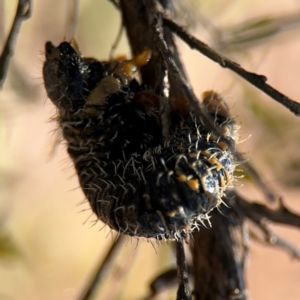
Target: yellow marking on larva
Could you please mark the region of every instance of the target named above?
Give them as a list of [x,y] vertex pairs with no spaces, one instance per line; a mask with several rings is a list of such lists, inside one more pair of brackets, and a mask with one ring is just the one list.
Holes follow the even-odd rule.
[[190,180],[187,182],[188,185],[193,191],[198,192],[199,192],[199,184],[198,180],[194,179]]
[[217,165],[213,165],[213,166],[207,169],[207,173],[210,177],[212,175],[211,172],[213,170],[217,169]]
[[136,66],[138,68],[140,68],[148,63],[151,57],[151,53],[152,54],[150,49],[146,49],[148,50],[144,50],[142,53],[131,59],[132,64]]
[[210,157],[211,155],[211,153],[207,150],[203,150],[205,151],[201,151],[201,154],[206,157]]
[[121,84],[118,79],[112,76],[107,76],[100,80],[100,81],[97,85],[91,92],[87,99],[87,106],[90,105],[104,105],[107,96],[114,93],[119,91],[121,88]]
[[220,148],[224,151],[224,150],[228,149],[228,145],[227,144],[223,142],[219,142],[218,144],[217,142],[217,146]]
[[218,167],[216,168],[218,172],[219,171],[223,168],[223,167],[219,161],[216,157],[212,157],[207,160],[211,165],[215,165]]
[[176,212],[175,210],[174,210],[172,211],[167,213],[168,216],[173,218],[174,216],[175,218]]
[[210,134],[209,139],[209,141],[217,141],[217,136],[213,135],[215,134]]
[[[91,92],[87,100],[87,106],[92,105],[100,106],[105,104],[106,97],[109,95],[120,91],[122,85],[128,84],[133,78],[138,69],[147,64],[151,57],[151,50],[146,50],[139,55],[128,60],[124,58],[120,58],[116,60],[110,65],[113,70],[113,76],[107,76],[100,80],[95,88]],[[71,45],[78,54],[81,55],[77,44],[75,40],[72,40]],[[95,113],[94,110],[86,109],[86,112],[93,117]]]
[[221,96],[221,95],[216,92],[211,90],[212,91],[205,91],[202,96],[203,98],[203,104],[205,105],[206,109],[209,113],[216,113],[224,117],[229,117],[229,109],[227,105]]
[[123,84],[126,84],[133,79],[135,74],[139,68],[140,68],[148,63],[151,57],[151,49],[150,51],[149,49],[144,51],[139,55],[128,60],[119,59],[121,60],[117,62],[119,63],[118,64],[114,72],[114,75],[118,76],[121,80]]
[[230,175],[228,171],[224,169],[225,177],[226,177],[226,181],[227,185],[231,184],[231,179]]
[[220,186],[221,188],[225,188],[226,186],[225,180],[223,176],[221,174],[220,176]]
[[178,170],[177,169],[176,173],[178,181],[182,182],[186,182],[188,179],[185,175]]

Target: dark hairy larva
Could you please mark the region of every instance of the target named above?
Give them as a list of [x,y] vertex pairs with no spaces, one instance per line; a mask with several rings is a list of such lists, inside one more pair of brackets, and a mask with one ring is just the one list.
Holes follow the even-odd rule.
[[213,116],[215,123],[223,133],[219,136],[207,131],[202,123],[201,117],[187,107],[183,110],[175,105],[170,105],[171,126],[168,140],[163,140],[161,120],[159,114],[159,98],[149,87],[145,87],[134,78],[134,72],[149,60],[150,52],[146,51],[139,56],[130,60],[104,62],[81,56],[76,41],[62,42],[57,48],[50,42],[46,42],[46,59],[43,69],[44,83],[48,96],[57,108],[57,120],[67,144],[68,152],[76,168],[81,187],[97,217],[112,229],[126,235],[160,239],[180,239],[185,238],[206,219],[209,223],[209,212],[222,203],[226,188],[232,185],[235,165],[234,157],[226,143],[220,140],[222,135],[235,140],[236,127],[229,115],[228,108],[219,95],[212,91],[204,92],[202,107]]

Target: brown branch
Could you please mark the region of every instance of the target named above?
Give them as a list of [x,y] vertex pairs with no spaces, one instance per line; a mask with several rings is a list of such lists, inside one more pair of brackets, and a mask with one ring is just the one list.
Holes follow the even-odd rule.
[[177,267],[178,285],[177,296],[176,300],[190,300],[192,299],[189,285],[189,279],[187,267],[185,259],[185,255],[184,250],[183,241],[177,241],[176,243],[176,247]]
[[68,1],[68,7],[66,13],[65,24],[65,28],[66,40],[70,40],[71,38],[75,38],[76,36],[77,29],[78,25],[78,16],[80,0],[70,0],[72,1]]
[[31,1],[29,0],[19,0],[17,8],[15,17],[9,34],[4,47],[1,54],[0,61],[0,88],[1,90],[5,81],[9,65],[10,60],[13,55],[14,49],[16,43],[16,39],[20,29],[22,22],[28,19],[31,15]]
[[[271,209],[262,204],[256,203],[250,203],[238,195],[236,195],[235,200],[237,205],[234,206],[234,208],[241,212],[253,222],[262,232],[264,236],[264,242],[269,245],[279,248],[289,253],[294,258],[300,259],[300,250],[293,245],[276,235],[266,226],[266,222],[270,221],[291,226],[300,227],[300,216],[292,212],[284,206],[283,202],[281,198],[278,199],[278,207],[275,209]],[[261,242],[261,239],[257,235],[252,232],[251,237]]]
[[261,224],[266,219],[276,223],[284,224],[300,228],[300,216],[294,213],[285,207],[281,198],[278,199],[279,205],[276,209],[271,209],[262,204],[256,203],[251,203],[245,200],[241,196],[236,195],[236,202],[246,216],[257,224]]
[[195,284],[195,299],[211,299],[215,300],[232,299],[238,299],[243,300],[247,299],[246,289],[243,274],[244,272],[245,260],[247,256],[247,249],[245,241],[247,234],[244,230],[244,225],[243,214],[239,214],[233,209],[221,207],[224,216],[215,210],[211,213],[212,228],[207,229],[203,228],[198,232],[193,233],[194,240],[193,255],[193,260]]
[[113,243],[111,247],[108,251],[105,257],[99,264],[86,287],[86,289],[83,293],[79,298],[81,300],[88,300],[93,299],[94,295],[96,291],[99,287],[108,271],[110,271],[115,261],[116,256],[119,254],[120,247],[123,246],[126,239],[124,235],[120,235],[118,239]]
[[238,64],[221,55],[204,43],[190,35],[185,29],[177,24],[171,20],[164,18],[163,21],[165,26],[169,28],[175,33],[183,40],[193,49],[197,50],[212,60],[217,63],[223,68],[227,68],[231,70],[259,89],[284,106],[294,113],[296,116],[300,116],[300,104],[281,93],[266,83],[267,79],[264,75],[259,75],[245,70]]
[[[156,299],[157,296],[161,294],[165,293],[176,287],[178,284],[177,269],[173,268],[172,269],[168,269],[168,270],[161,273],[154,278],[150,284],[150,288],[151,292],[143,299],[145,300],[149,300]],[[193,271],[192,267],[188,266],[187,265],[187,270],[190,282],[191,281],[193,281]]]
[[296,248],[296,247],[280,237],[276,235],[264,225],[262,224],[254,224],[256,225],[260,228],[264,235],[263,240],[256,234],[252,231],[251,230],[249,234],[251,238],[262,244],[267,245],[274,247],[276,247],[282,250],[283,250],[292,256],[292,258],[295,258],[300,260],[300,250]]

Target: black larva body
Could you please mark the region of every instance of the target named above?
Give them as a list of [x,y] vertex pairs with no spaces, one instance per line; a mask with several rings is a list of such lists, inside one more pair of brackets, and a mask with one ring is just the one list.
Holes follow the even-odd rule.
[[[58,109],[58,121],[67,144],[69,154],[73,161],[79,177],[80,184],[93,210],[99,219],[118,232],[134,236],[162,239],[180,239],[192,231],[204,219],[208,219],[208,213],[221,203],[226,187],[232,182],[234,166],[232,154],[215,138],[211,138],[201,124],[199,117],[191,114],[174,124],[168,142],[162,142],[161,127],[156,107],[145,107],[139,99],[143,93],[143,87],[134,79],[123,81],[114,74],[116,63],[101,63],[93,59],[83,59],[70,43],[65,42],[56,48],[50,43],[46,43],[46,61],[43,69],[45,85],[49,97]],[[100,85],[104,77],[110,86]],[[220,116],[215,121],[223,121]],[[104,92],[111,89],[112,93]],[[119,89],[113,87],[119,84]]]

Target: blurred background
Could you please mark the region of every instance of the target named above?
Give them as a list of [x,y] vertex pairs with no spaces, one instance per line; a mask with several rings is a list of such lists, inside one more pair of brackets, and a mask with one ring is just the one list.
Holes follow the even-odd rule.
[[[94,219],[79,187],[77,177],[63,145],[57,145],[56,123],[50,122],[56,111],[44,91],[42,76],[45,41],[51,41],[57,46],[64,37],[69,38],[70,1],[53,0],[33,1],[33,16],[23,23],[5,84],[0,96],[0,299],[77,299],[96,265],[116,237],[99,222],[94,226]],[[249,70],[267,76],[269,84],[296,101],[300,102],[300,2],[295,0],[278,0],[270,1],[252,0],[236,1],[203,0],[186,2],[185,7],[177,3],[178,22],[187,26],[200,39]],[[286,109],[229,71],[223,69],[205,57],[178,42],[189,77],[196,94],[200,98],[203,91],[213,89],[221,93],[228,102],[232,112],[241,128],[238,148],[259,172],[265,182],[277,194],[282,195],[287,206],[300,214],[300,120]],[[127,299],[141,299],[147,295],[149,283],[157,274],[175,264],[175,257],[168,244],[160,245],[130,238],[120,254],[112,271],[108,274],[99,299]],[[251,241],[247,277],[250,299],[300,299],[300,263],[281,251]],[[80,2],[76,38],[83,54],[103,60],[109,59],[110,51],[120,27],[120,16],[115,7],[108,1],[85,0]],[[18,1],[0,0],[0,43],[1,49],[10,29]],[[237,190],[249,200],[265,201],[262,194],[249,180],[237,180]],[[271,226],[279,235],[300,246],[300,231],[282,226]],[[124,33],[114,55],[130,55]],[[118,283],[118,274],[125,271],[127,276]],[[114,288],[117,281],[120,289]]]

